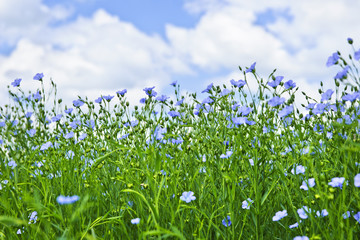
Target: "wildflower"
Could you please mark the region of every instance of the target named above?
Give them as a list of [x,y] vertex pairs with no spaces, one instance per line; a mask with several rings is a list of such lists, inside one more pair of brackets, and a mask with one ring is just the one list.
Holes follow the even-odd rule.
[[74,132],[70,131],[72,132],[70,132],[65,135],[64,136],[65,139],[69,139],[74,137]]
[[220,93],[220,96],[225,96],[231,93],[231,91],[225,88],[226,89],[222,89],[224,90]]
[[292,174],[304,174],[305,172],[305,167],[301,165],[297,165],[294,170],[294,167],[291,171]]
[[127,89],[123,89],[125,90],[117,91],[116,93],[122,96],[126,95],[124,94],[127,93]]
[[161,102],[166,102],[166,100],[170,97],[167,97],[166,95],[162,95],[158,97],[155,99]]
[[176,79],[175,81],[173,81],[170,85],[175,87],[177,83]]
[[309,187],[314,187],[315,185],[315,180],[314,178],[310,178],[310,179],[307,180],[309,181],[303,181],[301,187],[300,185],[300,189],[307,190],[305,191],[309,190]]
[[358,221],[359,224],[360,222],[360,212],[357,213],[353,216],[356,221]]
[[74,120],[76,121],[72,121],[69,125],[72,129],[76,129],[79,125],[80,127],[81,122],[78,120]]
[[243,116],[247,116],[253,109],[250,107],[243,106],[238,109],[238,113],[242,114]]
[[196,197],[195,197],[193,192],[189,191],[190,192],[183,192],[181,198],[180,196],[180,200],[187,202],[185,203],[190,203],[191,201],[196,199]]
[[215,101],[209,97],[208,97],[206,98],[201,102],[204,104],[209,104]]
[[73,103],[74,107],[80,107],[84,105],[84,102],[80,99],[76,100],[74,100]]
[[16,87],[20,86],[20,82],[23,80],[19,78],[17,79],[16,79],[10,84],[14,87]]
[[313,110],[313,113],[316,114],[322,114],[327,106],[329,105],[321,103],[320,103],[319,102]]
[[254,166],[254,160],[253,159],[249,159],[249,162],[251,166]]
[[176,111],[169,111],[168,113],[171,117],[175,118],[173,117],[180,117],[180,113]]
[[281,98],[278,96],[276,96],[274,97],[268,101],[268,104],[273,107],[283,104],[285,102],[285,98]]
[[141,98],[140,101],[140,103],[145,104],[146,100],[146,98]]
[[274,88],[276,88],[280,83],[283,79],[285,77],[281,76],[276,76],[274,81],[268,83],[268,85]]
[[51,142],[46,142],[48,143],[43,144],[40,149],[42,151],[46,150],[53,145],[52,144]]
[[282,210],[284,211],[280,211],[276,212],[275,216],[273,216],[272,220],[274,221],[278,221],[282,219],[283,218],[288,215],[287,212],[287,210]]
[[110,102],[113,97],[114,99],[114,96],[108,95],[107,96],[103,96],[102,98],[109,102]]
[[331,97],[334,92],[332,89],[328,89],[327,91],[323,93],[321,98],[321,102],[325,101],[330,100]]
[[332,178],[331,182],[330,182],[327,184],[333,187],[338,187],[342,188],[343,182],[344,184],[345,178],[343,177],[336,177]]
[[83,140],[88,136],[86,135],[88,134],[84,133],[79,136],[79,140]]
[[342,79],[346,77],[347,75],[347,73],[350,68],[349,66],[346,66],[342,71],[338,72],[334,78],[337,79]]
[[0,127],[3,127],[7,124],[5,122],[0,122]]
[[136,219],[131,219],[131,223],[136,225],[140,223],[140,218],[134,218]]
[[354,183],[355,187],[360,187],[360,173],[358,174],[354,177]]
[[30,214],[29,219],[29,223],[27,224],[36,223],[37,219],[37,213],[38,212],[34,211]]
[[226,227],[229,227],[231,224],[230,216],[226,216],[228,217],[222,220],[222,224]]
[[74,203],[80,199],[80,197],[76,195],[72,196],[63,196],[61,195],[57,197],[56,201],[61,205],[69,204],[73,204]]
[[221,154],[220,158],[224,159],[225,158],[229,158],[232,154],[234,152],[230,151],[227,151],[226,154]]
[[237,118],[233,118],[232,120],[235,125],[241,125],[246,123],[247,119],[246,117],[235,117]]
[[308,110],[313,109],[315,107],[316,103],[311,103],[307,105],[306,108]]
[[8,166],[13,168],[11,169],[14,169],[17,165],[15,161],[14,160],[10,160],[12,161],[9,161]]
[[67,114],[71,114],[73,110],[73,108],[68,108],[70,109],[65,109],[64,113],[65,112]]
[[41,95],[40,91],[37,91],[34,95],[33,93],[33,98],[36,102],[37,101],[41,100]]
[[345,212],[342,216],[343,216],[343,219],[346,219],[350,217],[350,211]]
[[163,134],[167,132],[166,128],[164,128],[157,126],[154,132],[154,133],[156,140],[160,140],[164,137]]
[[309,210],[307,206],[303,206],[303,207],[297,210],[297,212],[300,218],[305,219],[309,218],[308,217],[307,213],[310,209]]
[[25,115],[26,118],[30,118],[32,116],[33,112],[27,112]]
[[231,82],[230,83],[236,87],[240,88],[244,86],[246,83],[244,80],[240,80],[236,81],[233,79],[229,81]]
[[280,118],[281,118],[285,117],[293,112],[293,106],[292,105],[284,107],[281,111],[280,110],[278,114]]
[[248,68],[245,72],[245,73],[252,72],[256,69],[255,68],[256,62],[255,62],[249,67],[251,68]]
[[348,94],[342,97],[342,100],[346,101],[350,101],[352,102],[358,98],[360,97],[360,92],[356,92],[352,94]]
[[353,39],[349,37],[348,39],[347,37],[347,40],[349,44],[353,44]]
[[285,89],[295,88],[296,87],[296,83],[294,82],[292,81],[294,80],[290,80],[286,82],[285,83],[284,85]]
[[204,90],[200,93],[205,93],[206,92],[207,93],[212,89],[213,85],[213,83],[212,83],[208,85],[205,90]]
[[291,225],[289,225],[289,227],[290,229],[295,228],[299,226],[299,223],[297,222]]
[[360,48],[357,52],[356,50],[354,54],[354,59],[356,60],[360,60]]
[[310,239],[306,236],[297,236],[292,240],[308,240]]
[[334,53],[329,57],[327,61],[326,66],[329,67],[337,63],[337,62],[340,57],[336,51],[335,53]]
[[179,105],[183,104],[184,98],[182,98],[182,99],[176,102],[175,106],[179,106]]
[[328,215],[328,213],[326,209],[323,209],[320,214],[320,211],[318,211],[316,212],[316,216],[321,217],[319,216],[324,217]]
[[102,97],[98,97],[95,101],[94,99],[94,102],[99,104],[99,102],[100,104],[103,98]]
[[34,80],[38,80],[41,81],[44,76],[44,74],[42,73],[37,73],[33,78]]
[[243,201],[242,204],[242,208],[245,209],[250,209],[250,206],[252,202],[253,204],[253,199],[252,201],[249,197],[248,199]]
[[151,87],[149,88],[144,88],[143,91],[145,91],[146,94],[151,97],[155,97],[157,94],[157,92],[153,90],[155,87]]

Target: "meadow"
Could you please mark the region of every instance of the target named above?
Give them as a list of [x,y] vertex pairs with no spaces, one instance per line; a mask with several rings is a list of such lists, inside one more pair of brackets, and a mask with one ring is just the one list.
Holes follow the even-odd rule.
[[[175,93],[172,97],[158,94],[155,87],[146,86],[138,105],[131,106],[126,97],[127,89],[120,89],[112,95],[100,95],[95,101],[79,95],[70,106],[63,106],[62,100],[57,98],[56,84],[41,73],[36,74],[32,80],[37,90],[26,92],[21,89],[22,79],[15,79],[8,87],[11,104],[2,104],[0,111],[0,239],[270,239],[360,239],[360,168],[359,87],[360,78],[358,72],[360,52],[355,50],[352,39],[347,39],[354,52],[346,59],[338,52],[333,53],[325,65],[341,69],[334,78],[333,88],[325,88],[320,84],[318,101],[303,93],[308,103],[297,106],[295,94],[299,89],[295,81],[277,75],[275,70],[266,79],[257,74],[255,62],[249,67],[239,68],[241,80],[231,80],[229,85],[217,86],[211,83],[203,92],[208,97],[199,100],[196,93],[181,94],[180,86],[175,82],[170,84]],[[249,81],[256,81],[258,87],[255,93],[249,86]]]

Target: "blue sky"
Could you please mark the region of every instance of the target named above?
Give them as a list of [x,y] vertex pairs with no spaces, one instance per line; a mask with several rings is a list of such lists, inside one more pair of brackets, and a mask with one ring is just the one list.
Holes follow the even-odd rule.
[[[128,99],[136,105],[143,94],[142,88],[156,86],[157,93],[172,95],[172,89],[168,84],[175,80],[179,82],[183,92],[199,92],[212,82],[216,85],[228,84],[231,79],[239,80],[243,78],[237,66],[248,67],[255,61],[258,73],[265,78],[277,67],[277,74],[296,81],[301,90],[315,97],[321,80],[329,87],[333,87],[332,78],[339,69],[325,67],[326,58],[337,49],[349,54],[352,50],[346,44],[347,37],[353,37],[355,41],[360,41],[360,34],[354,26],[360,19],[356,9],[360,9],[360,2],[355,0],[328,0],[325,5],[323,0],[293,1],[281,0],[272,2],[265,0],[252,1],[234,0],[116,0],[26,0],[7,0],[0,3],[0,72],[0,84],[5,87],[16,78],[23,78],[22,86],[26,89],[36,90],[31,77],[38,72],[43,72],[46,78],[52,78],[58,85],[59,96],[63,98],[65,103],[69,103],[79,95],[95,99],[101,95],[113,94],[118,90],[128,88]],[[4,101],[7,97],[6,88],[0,89],[0,100]],[[256,89],[256,85],[251,82],[251,88]]]

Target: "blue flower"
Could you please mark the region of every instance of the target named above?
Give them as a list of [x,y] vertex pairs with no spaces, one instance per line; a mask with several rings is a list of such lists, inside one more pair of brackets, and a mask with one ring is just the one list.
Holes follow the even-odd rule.
[[73,103],[74,107],[80,107],[84,105],[84,102],[80,99],[76,100],[74,100]]
[[34,80],[38,80],[41,81],[44,76],[44,74],[42,73],[37,73],[33,78]]
[[20,86],[20,82],[23,80],[19,78],[17,79],[16,79],[10,84],[14,87],[16,87]]
[[146,100],[146,98],[141,98],[140,101],[140,103],[145,104]]
[[88,136],[86,135],[88,134],[84,133],[79,136],[79,140],[83,140]]
[[276,96],[274,97],[268,101],[268,104],[273,107],[283,104],[285,102],[285,98],[281,98],[278,96]]
[[274,221],[278,221],[282,219],[283,218],[288,215],[287,212],[287,210],[282,210],[284,211],[279,211],[274,215],[276,216],[273,216],[272,220]]
[[38,212],[34,211],[30,214],[29,219],[29,223],[27,224],[36,223],[37,219],[37,213]]
[[168,113],[171,117],[175,118],[173,117],[179,117],[180,115],[180,113],[176,111],[169,111]]
[[31,138],[32,137],[36,134],[36,129],[29,129],[31,130],[27,130],[27,132]]
[[225,88],[220,94],[220,96],[225,96],[231,93],[231,91]]
[[41,96],[40,91],[37,91],[34,95],[33,93],[33,98],[36,102],[37,101],[41,100]]
[[294,167],[291,171],[292,174],[304,174],[305,172],[305,167],[301,165],[296,165],[295,168]]
[[276,76],[274,81],[268,83],[268,85],[274,88],[276,88],[280,83],[283,79],[285,77],[281,76]]
[[342,71],[338,72],[334,78],[337,79],[342,79],[346,77],[349,69],[351,68],[348,66],[346,66]]
[[345,212],[342,216],[343,216],[343,219],[346,219],[350,217],[350,211]]
[[248,68],[245,72],[245,73],[252,72],[256,69],[255,68],[256,62],[255,62],[249,67],[251,68]]
[[196,197],[195,197],[193,192],[189,191],[190,192],[183,192],[181,198],[180,196],[180,200],[187,202],[185,203],[190,203],[191,201],[196,199]]
[[80,199],[80,197],[76,195],[72,196],[63,196],[61,195],[57,197],[56,201],[61,205],[69,204],[73,204],[74,203]]
[[136,219],[131,219],[131,223],[133,224],[137,224],[136,225],[140,223],[140,218],[134,218]]
[[240,88],[244,86],[246,83],[244,80],[240,80],[236,81],[232,79],[231,81],[230,79],[230,83],[236,87]]
[[16,162],[14,160],[10,160],[12,161],[9,161],[8,166],[12,168],[13,169],[17,166]]
[[360,222],[360,211],[354,215],[353,216],[356,221],[358,221],[359,224]]
[[230,216],[226,216],[228,217],[222,220],[222,224],[226,227],[228,227],[232,224],[230,218]]
[[290,229],[295,228],[299,226],[299,224],[297,221],[295,224],[289,225],[289,227]]
[[27,112],[25,115],[26,118],[30,118],[32,116],[33,112]]
[[223,158],[228,158],[234,153],[231,151],[227,151],[226,154],[221,154],[220,158],[225,159]]
[[350,101],[352,102],[358,98],[360,97],[360,92],[356,92],[352,94],[348,94],[342,97],[342,100],[346,101]]
[[234,124],[238,126],[239,125],[245,124],[247,120],[247,118],[245,117],[235,117],[237,118],[233,118],[232,120]]
[[326,66],[329,67],[335,64],[336,64],[340,57],[336,51],[335,53],[334,53],[329,57],[327,61]]
[[177,83],[176,79],[175,82],[174,80],[171,84],[170,82],[170,85],[175,87]]
[[307,190],[305,191],[309,190],[309,186],[311,188],[315,186],[315,178],[311,178],[306,181],[303,181],[301,187],[300,185],[300,189]]
[[162,95],[158,97],[155,99],[161,102],[165,102],[169,97],[166,96],[166,95]]
[[149,88],[144,88],[143,91],[145,91],[146,94],[151,97],[155,97],[157,95],[156,91],[152,90],[156,87],[151,87]]
[[212,86],[213,88],[213,83],[212,83],[208,85],[206,89],[201,92],[202,93],[208,92],[207,93],[211,90]]
[[106,101],[110,102],[113,97],[114,99],[114,96],[108,95],[107,96],[103,96],[103,99],[107,100]]
[[74,137],[74,132],[70,132],[65,135],[64,136],[65,139],[69,139]]
[[209,97],[208,97],[206,98],[201,102],[204,104],[209,104],[215,101]]
[[296,83],[294,82],[292,81],[294,80],[290,80],[286,82],[285,83],[284,85],[285,89],[295,88],[296,87]]
[[345,180],[345,178],[343,177],[336,177],[332,178],[331,182],[330,182],[327,184],[333,187],[337,187],[342,188],[343,184]]
[[46,142],[48,143],[43,144],[40,149],[42,151],[46,150],[53,145],[52,144],[51,142]]
[[62,114],[59,114],[53,117],[52,118],[51,120],[54,122],[56,122],[60,120],[62,116]]
[[354,186],[356,187],[360,187],[360,173],[358,174],[354,177]]
[[303,207],[297,210],[297,212],[300,218],[303,219],[307,219],[308,217],[307,212],[309,212],[310,208],[309,210],[307,206],[303,206]]
[[356,50],[354,54],[354,59],[356,60],[360,60],[360,48],[357,52]]
[[100,103],[101,103],[103,98],[102,97],[98,97],[95,101],[94,99],[94,102],[99,104]]
[[280,112],[279,110],[279,114],[278,114],[280,118],[281,118],[285,117],[293,112],[293,106],[291,105],[289,106],[284,107]]
[[296,236],[296,238],[295,236],[293,240],[308,240],[310,239],[306,236]]
[[122,96],[126,95],[124,94],[127,93],[127,89],[123,89],[125,90],[117,91],[116,93]]
[[323,93],[321,98],[321,102],[325,101],[330,100],[331,97],[334,92],[332,89],[328,89],[327,91]]
[[73,110],[73,108],[68,108],[70,109],[66,109],[63,111],[67,114],[71,114]]
[[313,111],[313,114],[322,114],[327,106],[328,106],[327,104],[319,103],[315,105],[317,106],[313,109],[312,113]]
[[182,98],[182,99],[176,102],[175,106],[179,106],[179,105],[183,104],[184,98]]
[[245,209],[250,209],[250,206],[252,202],[253,204],[253,199],[252,201],[249,197],[248,199],[243,201],[242,204],[242,208]]
[[319,211],[316,212],[316,216],[319,217],[323,217],[328,216],[328,211],[325,209],[324,208],[321,212]]

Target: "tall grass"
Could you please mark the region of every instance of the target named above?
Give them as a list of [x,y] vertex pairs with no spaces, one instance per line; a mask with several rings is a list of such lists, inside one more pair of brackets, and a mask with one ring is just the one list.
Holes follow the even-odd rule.
[[[154,88],[145,88],[144,97],[138,106],[131,107],[126,98],[126,90],[119,91],[113,96],[101,96],[95,101],[80,97],[73,102],[73,106],[62,106],[62,100],[56,98],[56,84],[39,73],[32,80],[39,88],[28,94],[20,88],[21,80],[17,79],[8,88],[13,103],[0,107],[0,237],[7,239],[263,239],[360,239],[360,160],[358,70],[358,54],[355,50],[355,56],[350,55],[350,64],[337,53],[328,58],[328,66],[339,65],[342,69],[335,78],[333,91],[320,87],[321,100],[317,101],[304,94],[307,101],[306,112],[300,112],[295,103],[296,84],[272,73],[265,79],[258,75],[254,63],[250,68],[240,69],[243,81],[231,81],[230,87],[209,85],[204,91],[209,96],[200,101],[195,93],[180,96],[180,86],[175,82],[171,84],[174,88],[173,100],[157,94]],[[257,93],[251,93],[248,83],[250,75],[256,79],[258,86]],[[50,84],[50,91],[45,91],[44,84]],[[345,86],[344,91],[339,92],[340,85]]]

